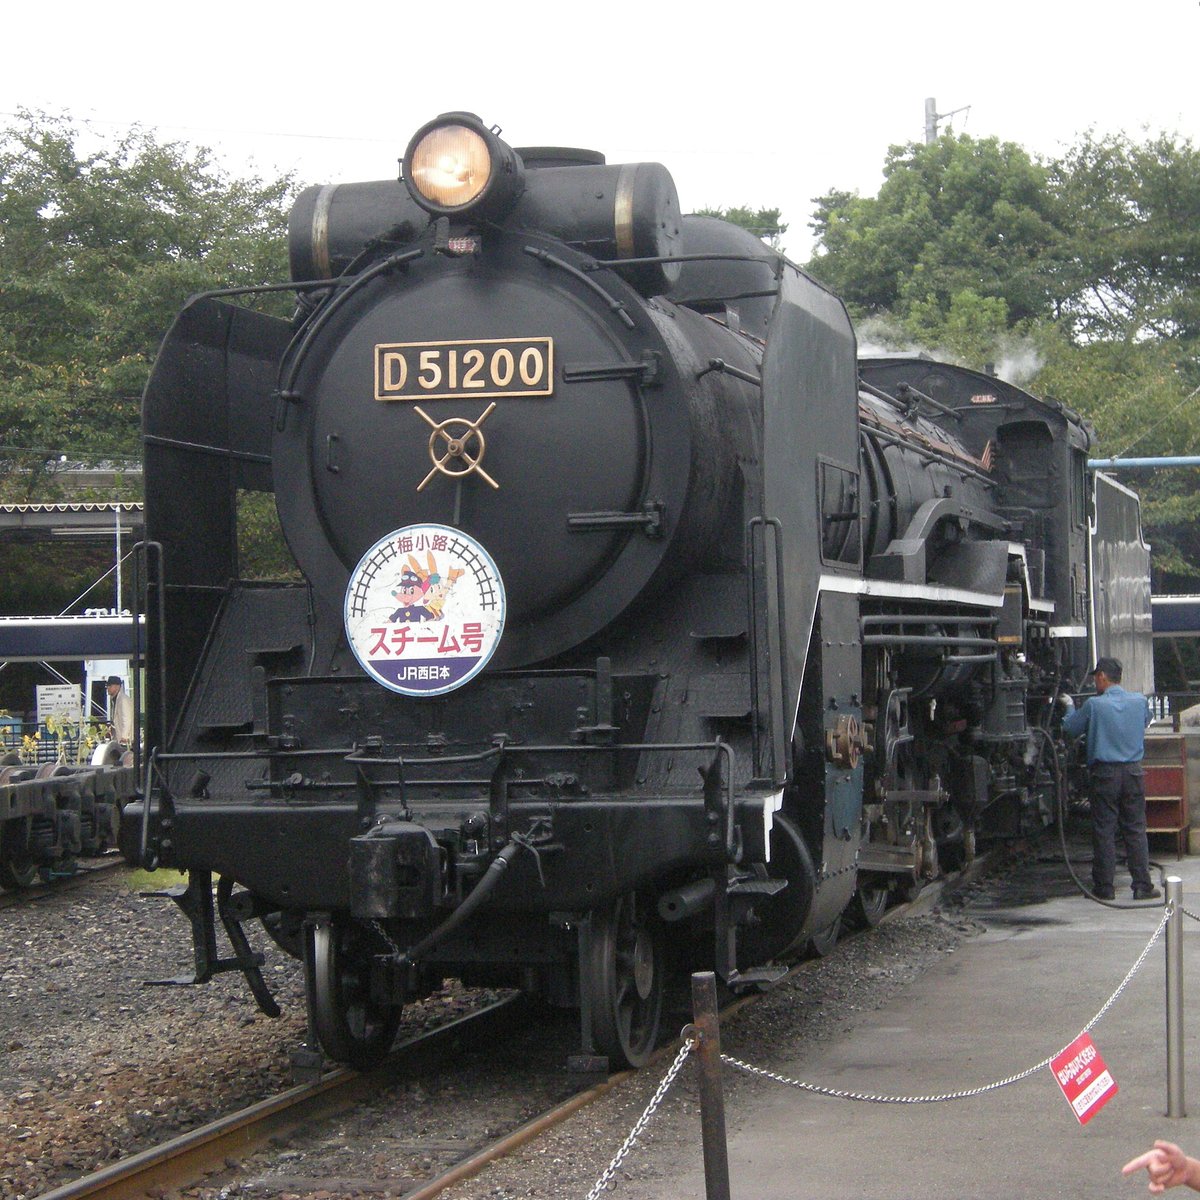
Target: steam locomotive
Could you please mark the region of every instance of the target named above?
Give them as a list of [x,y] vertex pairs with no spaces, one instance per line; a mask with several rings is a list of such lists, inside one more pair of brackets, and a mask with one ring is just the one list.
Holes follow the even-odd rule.
[[[289,322],[210,293],[190,300],[164,342],[144,399],[149,789],[123,812],[122,847],[128,861],[189,871],[179,902],[192,924],[197,981],[241,969],[265,1012],[276,1010],[243,927],[256,918],[305,965],[311,1026],[331,1058],[370,1063],[393,1039],[402,1005],[450,977],[519,987],[580,1011],[582,1052],[636,1065],[654,1048],[671,972],[708,965],[734,990],[768,986],[790,954],[831,946],[843,921],[877,922],[891,899],[973,855],[978,838],[1018,835],[1050,820],[1055,784],[1044,744],[1057,691],[1080,683],[1096,647],[1134,659],[1108,636],[1145,640],[1144,610],[1092,612],[1088,541],[1099,539],[1135,573],[1141,544],[1135,498],[1113,486],[1116,516],[1098,531],[1083,420],[986,374],[902,356],[857,364],[855,332],[839,299],[749,233],[712,217],[682,216],[671,175],[658,163],[612,165],[594,151],[511,147],[473,114],[447,113],[416,131],[397,180],[311,188],[294,205],[288,240],[297,311]],[[271,492],[299,579],[262,583],[239,576],[239,518],[251,492]],[[216,916],[230,935],[232,958],[217,951]]]

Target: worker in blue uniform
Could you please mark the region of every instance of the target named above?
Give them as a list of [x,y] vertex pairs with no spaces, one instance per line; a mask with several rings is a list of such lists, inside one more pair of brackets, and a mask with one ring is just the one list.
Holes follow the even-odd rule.
[[1062,728],[1070,736],[1086,735],[1086,756],[1089,770],[1093,848],[1093,892],[1098,899],[1113,900],[1117,832],[1124,842],[1135,900],[1150,900],[1162,897],[1150,879],[1142,760],[1144,755],[1145,729],[1152,717],[1145,696],[1121,688],[1123,666],[1116,658],[1100,657],[1093,672],[1096,694],[1077,709],[1070,695],[1062,697],[1066,711]]

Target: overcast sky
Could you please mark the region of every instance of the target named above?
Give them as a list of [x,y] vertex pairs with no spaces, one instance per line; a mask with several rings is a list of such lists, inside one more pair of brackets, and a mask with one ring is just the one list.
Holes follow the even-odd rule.
[[1052,156],[1090,127],[1099,132],[1177,132],[1200,142],[1199,0],[961,3],[698,4],[641,2],[384,4],[355,0],[313,5],[206,0],[202,4],[68,3],[9,6],[4,18],[5,64],[0,76],[0,113],[29,108],[68,114],[105,135],[139,122],[162,136],[212,146],[235,174],[294,172],[302,184],[388,178],[414,129],[451,108],[475,111],[514,145],[573,145],[602,150],[611,162],[656,160],[672,170],[685,211],[706,206],[779,206],[792,229],[784,240],[793,259],[809,257],[811,198],[837,187],[875,194],[888,145],[922,139],[926,96],[943,112],[971,106],[949,119],[954,130],[1018,142],[1031,151]]

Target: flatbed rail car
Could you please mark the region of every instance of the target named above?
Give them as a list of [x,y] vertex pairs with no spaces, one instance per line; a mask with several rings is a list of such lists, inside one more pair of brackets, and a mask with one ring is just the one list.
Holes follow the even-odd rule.
[[0,758],[0,887],[17,891],[31,886],[39,877],[47,879],[79,855],[98,855],[117,844],[121,808],[137,791],[137,776],[132,753],[110,745],[98,753],[102,761],[76,766],[61,763],[23,764],[14,752]]

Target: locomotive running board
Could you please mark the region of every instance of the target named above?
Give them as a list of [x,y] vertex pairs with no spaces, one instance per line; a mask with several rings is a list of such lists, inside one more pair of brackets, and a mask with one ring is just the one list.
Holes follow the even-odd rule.
[[217,890],[217,908],[236,957],[222,959],[217,952],[211,872],[190,870],[188,884],[158,891],[141,893],[143,896],[168,898],[174,901],[189,919],[192,927],[195,975],[144,981],[144,986],[186,986],[208,982],[216,974],[232,970],[242,970],[261,1012],[268,1016],[277,1018],[282,1012],[259,971],[265,956],[252,950],[240,923],[231,907],[232,880],[224,876],[220,877]]

